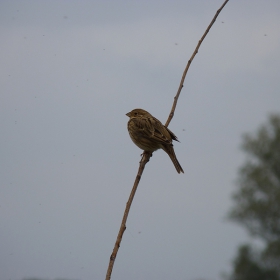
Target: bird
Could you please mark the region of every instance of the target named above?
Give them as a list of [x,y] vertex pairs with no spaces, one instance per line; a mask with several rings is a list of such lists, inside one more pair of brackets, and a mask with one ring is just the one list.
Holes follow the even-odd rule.
[[174,140],[179,142],[177,138],[174,133],[161,123],[158,119],[153,116],[148,112],[142,109],[134,109],[125,115],[130,118],[127,124],[128,131],[131,138],[135,145],[141,149],[150,153],[160,149],[164,150],[169,156],[173,163],[178,173],[184,173],[183,169],[180,164],[176,157],[172,142]]

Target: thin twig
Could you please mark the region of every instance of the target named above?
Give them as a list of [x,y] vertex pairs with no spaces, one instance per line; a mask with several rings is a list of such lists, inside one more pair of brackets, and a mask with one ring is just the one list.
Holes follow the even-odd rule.
[[126,228],[126,223],[130,208],[135,194],[139,183],[146,164],[149,160],[152,154],[148,152],[144,152],[142,155],[142,159],[141,159],[137,175],[132,189],[128,200],[126,204],[126,206],[121,224],[115,245],[112,254],[111,254],[109,263],[107,271],[106,278],[104,279],[109,280],[111,277],[111,275],[114,263],[115,260],[119,249],[123,234]]
[[184,81],[189,68],[195,56],[198,52],[200,46],[206,36],[214,23],[216,20],[219,14],[229,0],[226,0],[223,4],[217,11],[214,17],[204,33],[200,40],[199,40],[197,45],[191,57],[188,62],[186,67],[183,73],[179,87],[176,95],[174,98],[173,107],[172,105],[171,111],[167,120],[165,124],[165,125],[167,128],[174,115],[175,110],[179,96],[184,85]]
[[[132,202],[135,194],[143,172],[146,164],[149,160],[152,154],[146,151],[144,151],[139,167],[137,175],[132,189],[128,200],[126,206],[121,224],[117,238],[115,244],[113,251],[110,257],[109,263],[105,280],[110,280],[112,271],[117,254],[121,243],[123,234],[126,228],[126,223]],[[230,0],[226,0],[221,7],[216,13],[213,19],[200,40],[199,41],[197,46],[189,61],[188,62],[183,74],[176,96],[174,98],[174,102],[170,113],[165,126],[167,127],[172,119],[174,115],[175,110],[180,93],[183,87],[183,85],[186,75],[191,63],[195,56],[202,42],[206,36],[221,11],[226,4]]]

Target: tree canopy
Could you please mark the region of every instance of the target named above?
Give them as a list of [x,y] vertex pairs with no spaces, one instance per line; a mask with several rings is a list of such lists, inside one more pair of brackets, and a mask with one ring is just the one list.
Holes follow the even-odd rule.
[[[248,245],[244,245],[240,247],[236,258],[233,264],[234,269],[232,274],[231,279],[256,279],[260,280],[267,279],[280,279],[280,115],[271,115],[267,123],[259,128],[255,134],[246,134],[243,139],[243,143],[242,147],[248,157],[240,170],[237,183],[237,189],[233,195],[233,200],[234,204],[229,214],[229,218],[243,226],[253,237],[261,239],[265,245],[264,249],[259,253],[256,259],[256,252]],[[248,271],[255,272],[249,277],[241,277],[241,275],[245,276]]]

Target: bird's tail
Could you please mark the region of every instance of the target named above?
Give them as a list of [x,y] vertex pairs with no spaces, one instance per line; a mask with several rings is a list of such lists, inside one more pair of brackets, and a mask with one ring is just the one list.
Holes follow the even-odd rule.
[[173,148],[173,146],[168,146],[170,147],[165,147],[164,151],[168,154],[174,165],[178,173],[184,173],[184,171],[181,166],[178,160],[177,159],[175,152]]

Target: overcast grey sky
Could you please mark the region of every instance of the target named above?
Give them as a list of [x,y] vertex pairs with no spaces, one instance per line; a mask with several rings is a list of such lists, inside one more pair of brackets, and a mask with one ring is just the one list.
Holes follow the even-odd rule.
[[[17,280],[27,277],[56,278],[60,277],[83,280],[104,279],[110,255],[112,251],[122,216],[138,167],[141,151],[130,141],[126,126],[128,119],[125,114],[136,107],[145,109],[164,122],[167,118],[185,66],[201,36],[222,2],[217,0],[177,1],[2,1],[0,3],[0,33],[1,37],[0,60],[1,171],[0,184],[0,262],[1,280]],[[234,188],[238,169],[244,160],[240,147],[242,133],[253,131],[273,112],[279,112],[280,104],[279,66],[280,58],[280,0],[230,0],[203,43],[189,71],[170,128],[181,141],[175,144],[175,152],[186,174],[178,175],[171,161],[163,151],[156,152],[147,166],[136,194],[111,280],[170,280],[219,279],[221,271],[228,271],[238,245],[249,240],[243,229],[224,220],[231,203],[230,196]]]

